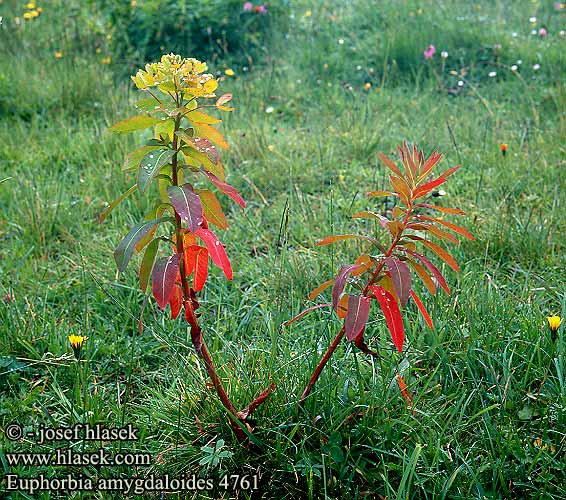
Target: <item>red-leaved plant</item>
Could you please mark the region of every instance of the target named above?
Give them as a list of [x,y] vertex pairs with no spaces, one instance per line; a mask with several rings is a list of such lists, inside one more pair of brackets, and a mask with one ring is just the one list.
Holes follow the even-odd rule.
[[[308,296],[311,301],[327,288],[332,287],[331,302],[310,307],[286,323],[291,323],[313,310],[323,307],[332,307],[344,323],[334,340],[314,371],[300,399],[303,404],[324,367],[344,336],[363,352],[376,357],[376,352],[369,349],[363,337],[373,299],[377,302],[383,314],[394,346],[402,353],[404,341],[404,328],[401,310],[410,298],[414,301],[428,326],[433,327],[431,318],[413,288],[411,270],[420,278],[430,293],[434,295],[439,285],[449,295],[450,290],[440,270],[422,251],[429,250],[455,271],[460,271],[457,262],[444,248],[427,238],[428,236],[458,244],[458,239],[446,229],[471,240],[473,236],[464,228],[430,214],[436,211],[446,214],[463,215],[463,210],[432,204],[423,200],[458,170],[458,166],[450,168],[433,180],[431,174],[442,155],[435,151],[426,160],[422,151],[415,146],[411,148],[405,143],[398,148],[403,169],[387,157],[379,153],[380,158],[392,172],[389,176],[391,191],[375,191],[368,193],[368,198],[391,197],[401,202],[392,208],[390,217],[373,211],[365,211],[354,214],[352,218],[375,219],[389,234],[389,244],[385,245],[370,235],[352,234],[329,236],[316,244],[323,245],[351,239],[363,239],[372,244],[372,250],[359,256],[354,263],[342,266],[336,277],[321,284]],[[405,383],[398,373],[397,379],[403,395],[409,403],[411,399]],[[351,285],[352,291],[344,294],[347,283]]]
[[[172,320],[177,318],[184,306],[185,319],[190,325],[192,342],[197,353],[203,360],[213,385],[222,403],[230,414],[232,427],[239,439],[244,439],[245,420],[268,396],[273,386],[266,389],[244,410],[237,413],[216,371],[205,341],[196,311],[199,307],[198,294],[204,287],[207,280],[210,260],[222,270],[228,280],[232,280],[233,271],[224,247],[210,227],[209,223],[227,230],[227,221],[214,192],[206,187],[195,187],[202,181],[213,186],[245,208],[245,202],[235,188],[225,182],[225,175],[217,148],[229,149],[224,137],[214,125],[222,121],[202,112],[203,107],[232,112],[225,104],[231,100],[232,94],[224,94],[212,104],[199,104],[198,99],[215,99],[218,82],[212,75],[204,73],[207,68],[206,64],[195,59],[184,59],[177,55],[169,54],[162,57],[160,62],[149,64],[132,78],[137,87],[149,96],[135,103],[141,114],[115,124],[110,130],[120,133],[127,133],[154,127],[154,137],[126,156],[124,170],[137,172],[137,182],[111,204],[100,216],[100,223],[124,199],[135,191],[145,194],[149,193],[152,183],[158,185],[154,207],[141,223],[133,227],[115,249],[114,255],[119,271],[124,271],[134,253],[144,252],[139,271],[139,286],[145,294],[151,276],[151,292],[160,309],[170,308]],[[166,242],[164,256],[158,256],[160,242]],[[157,228],[165,228],[164,234],[157,236]]]

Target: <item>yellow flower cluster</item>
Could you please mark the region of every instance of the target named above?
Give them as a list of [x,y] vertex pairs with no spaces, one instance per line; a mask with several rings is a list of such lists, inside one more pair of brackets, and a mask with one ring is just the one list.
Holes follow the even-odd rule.
[[196,97],[214,97],[214,92],[218,85],[217,80],[210,74],[204,73],[207,69],[207,64],[193,58],[186,58],[170,53],[172,54],[163,55],[159,63],[146,64],[145,70],[139,69],[135,76],[131,77],[135,84],[140,89],[145,89],[149,87],[157,86],[162,90],[166,90],[182,91]]
[[23,13],[23,17],[25,20],[29,20],[38,17],[42,12],[44,10],[40,7],[36,7],[36,3],[34,2],[30,2],[24,7],[28,10],[27,11]]

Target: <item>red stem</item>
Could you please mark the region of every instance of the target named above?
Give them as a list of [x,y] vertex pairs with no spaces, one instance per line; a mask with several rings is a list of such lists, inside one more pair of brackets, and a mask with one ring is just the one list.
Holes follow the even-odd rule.
[[[191,292],[188,282],[184,265],[184,259],[181,259],[180,270],[181,283],[184,297],[184,305],[188,312],[187,315],[191,330],[191,338],[196,351],[204,361],[208,374],[219,397],[223,405],[229,412],[234,417],[230,419],[233,430],[240,441],[245,440],[245,433],[235,420],[240,420],[220,379],[216,372],[213,362],[202,334],[202,330],[194,313]],[[178,186],[178,138],[174,133],[172,147],[176,151],[172,159],[172,177],[173,185]],[[176,239],[177,253],[184,254],[184,247],[181,229],[182,228],[180,216],[175,211],[176,229]],[[174,131],[178,130],[180,119],[176,119]]]
[[345,333],[345,327],[343,326],[335,338],[325,354],[322,358],[314,371],[301,396],[299,403],[302,406],[305,400],[310,393],[312,388],[318,379],[323,369],[339,344],[343,337]]

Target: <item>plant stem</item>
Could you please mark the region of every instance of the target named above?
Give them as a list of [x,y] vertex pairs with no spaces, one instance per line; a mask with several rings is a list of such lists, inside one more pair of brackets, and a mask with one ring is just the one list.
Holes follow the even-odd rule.
[[305,400],[310,393],[312,388],[318,379],[323,369],[339,344],[343,337],[345,333],[345,327],[343,326],[337,335],[325,354],[320,361],[313,373],[302,394],[300,398],[299,404],[303,406]]
[[[305,400],[310,393],[312,388],[318,379],[322,371],[342,339],[345,333],[345,326],[343,326],[324,355],[315,369],[300,398],[299,405],[303,406]],[[367,296],[369,289],[381,271],[385,263],[384,258],[390,257],[401,238],[404,230],[403,228],[393,240],[389,248],[372,274],[365,287],[362,293],[362,296]],[[411,216],[413,207],[412,202],[408,206],[405,217],[403,221],[403,226],[406,226]]]
[[[245,438],[245,434],[242,429],[234,420],[239,420],[237,413],[230,400],[215,369],[214,364],[202,335],[202,330],[194,313],[191,290],[189,286],[184,265],[184,259],[181,259],[180,266],[180,275],[184,298],[184,304],[188,313],[187,315],[191,330],[191,338],[197,354],[204,360],[208,374],[219,397],[223,405],[230,413],[234,418],[230,420],[233,429],[239,440],[243,441]],[[180,116],[175,122],[172,146],[175,152],[172,158],[172,180],[174,186],[178,186],[178,139],[175,133],[179,128],[180,122]],[[181,230],[182,228],[180,216],[175,211],[176,228],[176,239],[177,253],[184,254],[184,245]]]

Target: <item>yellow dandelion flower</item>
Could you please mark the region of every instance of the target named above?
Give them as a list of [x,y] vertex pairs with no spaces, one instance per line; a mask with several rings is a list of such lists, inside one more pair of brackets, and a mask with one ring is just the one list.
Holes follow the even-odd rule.
[[102,51],[100,47],[99,47],[95,49],[96,54],[100,54]]
[[72,348],[76,359],[79,360],[80,358],[82,348],[84,344],[84,342],[89,338],[86,336],[76,335],[72,334],[74,335],[69,335],[68,338],[70,344]]
[[36,11],[41,14],[43,12],[43,8],[41,7],[37,7]]
[[552,332],[556,332],[559,328],[562,322],[562,319],[558,316],[552,316],[547,318],[550,328]]
[[312,15],[312,13],[310,9],[306,11],[304,15],[304,17],[311,17]]
[[551,317],[547,317],[547,319],[551,332],[551,339],[554,343],[557,339],[557,335],[558,329],[559,329],[563,319],[558,316],[549,316]]
[[235,74],[235,73],[231,68],[227,68],[229,69],[226,69],[224,73],[228,76],[234,76]]
[[111,62],[111,57],[105,57],[101,59],[101,63],[104,64],[110,64]]
[[26,12],[23,14],[23,18],[26,20],[28,20],[32,18],[32,16],[30,12]]
[[35,9],[36,5],[35,2],[29,2],[25,7],[30,10]]
[[54,53],[54,57],[57,59],[61,59],[63,57],[63,53],[60,51],[55,51]]
[[268,144],[268,149],[270,152],[274,152],[275,150],[275,146],[270,144],[269,146]]
[[370,82],[366,82],[364,85],[364,89],[367,91],[369,91],[370,90],[372,85],[371,84]]

